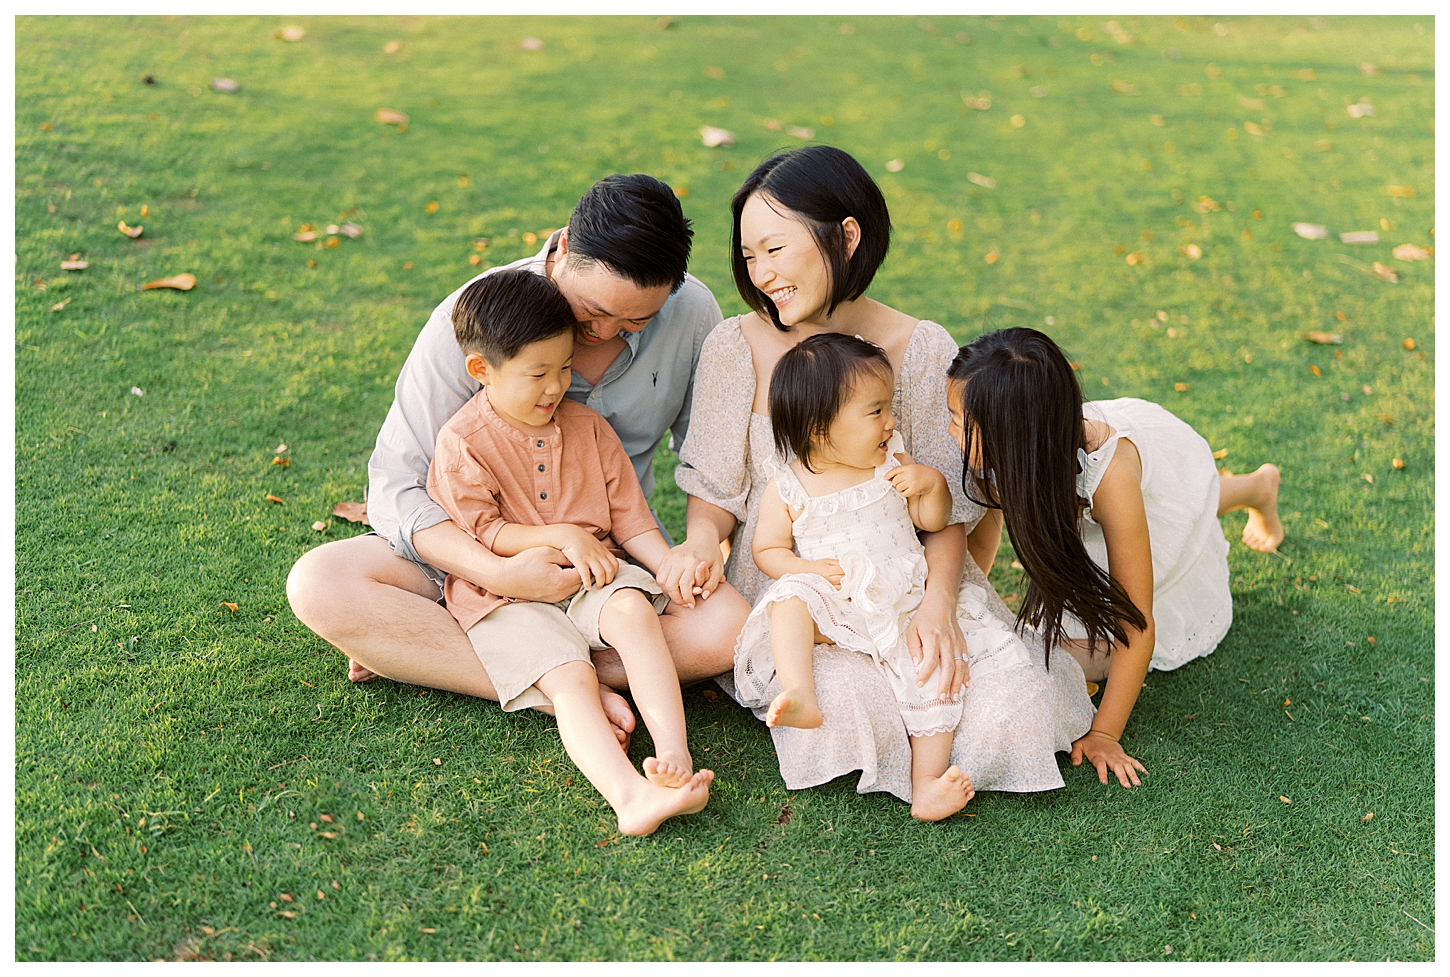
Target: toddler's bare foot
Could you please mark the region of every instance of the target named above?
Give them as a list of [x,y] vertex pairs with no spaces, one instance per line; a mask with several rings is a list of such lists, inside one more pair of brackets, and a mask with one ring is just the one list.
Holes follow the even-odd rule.
[[668,757],[646,757],[642,764],[646,778],[652,783],[662,787],[673,788],[681,787],[692,778],[692,765],[686,757],[685,762],[678,762],[678,758]]
[[951,765],[941,777],[928,781],[919,787],[915,787],[911,811],[913,817],[925,821],[936,821],[944,819],[962,809],[975,795],[971,782],[956,765]]
[[1275,552],[1285,536],[1279,517],[1277,506],[1280,482],[1280,472],[1274,464],[1263,464],[1250,478],[1254,479],[1256,491],[1252,502],[1247,506],[1249,517],[1242,536],[1244,543],[1252,549],[1261,552]]
[[599,687],[601,706],[616,738],[627,753],[630,737],[636,723],[635,716],[628,702],[618,693],[601,683]]
[[369,681],[377,677],[377,674],[356,661],[349,659],[348,680],[357,683],[361,683]]
[[648,783],[628,802],[616,810],[620,834],[639,836],[653,833],[663,821],[673,816],[696,813],[704,808],[709,798],[709,789],[714,776],[713,771],[701,769],[680,787],[670,788]]
[[776,697],[768,708],[765,721],[768,727],[783,726],[808,729],[816,728],[822,725],[823,717],[814,694],[797,690],[784,690]]

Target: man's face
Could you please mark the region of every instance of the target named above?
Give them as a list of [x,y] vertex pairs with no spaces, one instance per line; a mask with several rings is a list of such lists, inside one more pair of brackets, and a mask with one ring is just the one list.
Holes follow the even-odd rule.
[[639,333],[659,311],[673,292],[669,285],[643,288],[597,262],[581,260],[568,254],[566,240],[561,242],[561,256],[556,259],[552,274],[552,278],[570,305],[578,322],[575,335],[576,344],[585,347],[594,346],[613,339],[622,332]]

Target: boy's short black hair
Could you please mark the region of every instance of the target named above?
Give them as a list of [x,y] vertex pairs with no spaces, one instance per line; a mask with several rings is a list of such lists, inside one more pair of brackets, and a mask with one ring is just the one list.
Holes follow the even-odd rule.
[[520,268],[486,275],[470,283],[460,294],[452,311],[452,318],[456,340],[465,354],[477,352],[492,366],[497,367],[516,356],[523,347],[576,329],[577,321],[569,304],[553,281],[541,275]]
[[646,174],[610,175],[597,182],[580,199],[570,217],[568,247],[570,255],[601,264],[640,287],[648,289],[668,284],[673,292],[684,282],[693,232],[676,195],[668,185]]
[[774,368],[769,389],[769,408],[775,447],[783,458],[793,451],[808,471],[816,472],[811,462],[813,439],[826,433],[845,403],[853,394],[862,376],[869,373],[881,374],[891,383],[894,373],[883,349],[859,337],[836,333],[822,333],[807,338],[785,353]]
[[[732,270],[739,294],[753,310],[770,318],[778,329],[784,330],[773,302],[753,284],[741,248],[741,215],[745,204],[752,194],[760,193],[805,222],[829,268],[831,288],[828,316],[839,304],[862,297],[889,250],[891,226],[888,208],[879,187],[855,158],[839,148],[826,145],[809,145],[775,154],[757,166],[732,198]],[[842,221],[854,216],[862,234],[854,252],[848,260]]]

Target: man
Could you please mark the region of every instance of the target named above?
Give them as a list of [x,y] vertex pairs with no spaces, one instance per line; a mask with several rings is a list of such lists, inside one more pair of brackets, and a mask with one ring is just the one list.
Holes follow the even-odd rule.
[[[556,602],[577,591],[581,577],[559,550],[539,547],[509,558],[498,557],[451,522],[424,489],[436,437],[443,424],[479,390],[455,338],[450,311],[466,283],[440,303],[419,335],[396,383],[395,396],[369,462],[368,512],[375,533],[325,544],[304,554],[288,576],[287,593],[296,617],[351,658],[349,678],[362,682],[375,676],[497,700],[497,693],[465,634],[439,601],[444,577],[452,572],[502,596]],[[666,431],[682,444],[688,426],[694,368],[706,335],[723,317],[708,287],[686,273],[692,231],[671,188],[644,174],[607,176],[582,196],[566,227],[552,234],[538,254],[502,267],[523,268],[553,279],[578,319],[568,396],[601,412],[619,436],[648,497],[655,485],[650,462]],[[662,624],[681,682],[690,683],[731,669],[735,636],[750,608],[727,583],[710,594],[708,567],[678,577]],[[602,687],[626,688],[623,667],[613,650],[594,657]],[[603,690],[604,709],[623,737],[633,726],[633,716],[623,698]]]

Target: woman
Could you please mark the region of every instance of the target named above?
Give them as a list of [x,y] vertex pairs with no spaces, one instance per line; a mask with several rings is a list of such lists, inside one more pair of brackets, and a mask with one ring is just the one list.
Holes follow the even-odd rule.
[[[923,540],[929,569],[925,595],[907,631],[926,681],[938,681],[937,669],[957,669],[968,655],[958,613],[964,607],[970,628],[997,634],[998,640],[974,643],[962,722],[954,739],[951,758],[980,790],[1035,791],[1063,786],[1054,755],[1087,730],[1092,714],[1080,669],[1070,657],[1055,651],[1048,671],[1040,647],[1029,648],[1008,633],[1012,615],[986,581],[1001,525],[961,494],[961,455],[950,434],[944,375],[958,348],[942,326],[907,315],[864,296],[889,247],[890,219],[882,193],[854,157],[831,146],[809,146],[775,155],[756,168],[732,199],[734,275],[739,293],[754,312],[722,322],[707,339],[697,368],[691,429],[682,447],[676,482],[688,494],[687,537],[660,567],[661,584],[691,577],[708,592],[724,577],[752,603],[769,583],[751,559],[750,546],[774,448],[767,402],[770,376],[782,354],[809,336],[830,331],[860,336],[884,349],[895,374],[892,409],[907,451],[917,462],[942,470],[954,492],[951,525]],[[860,769],[858,791],[885,790],[911,800],[910,747],[892,692],[868,657],[820,645],[813,664],[823,725],[813,729],[774,727],[772,733],[786,785],[798,790]],[[780,688],[773,678],[765,687],[743,688],[726,676],[720,683],[759,716]],[[720,543],[728,541],[731,555],[722,565]]]

